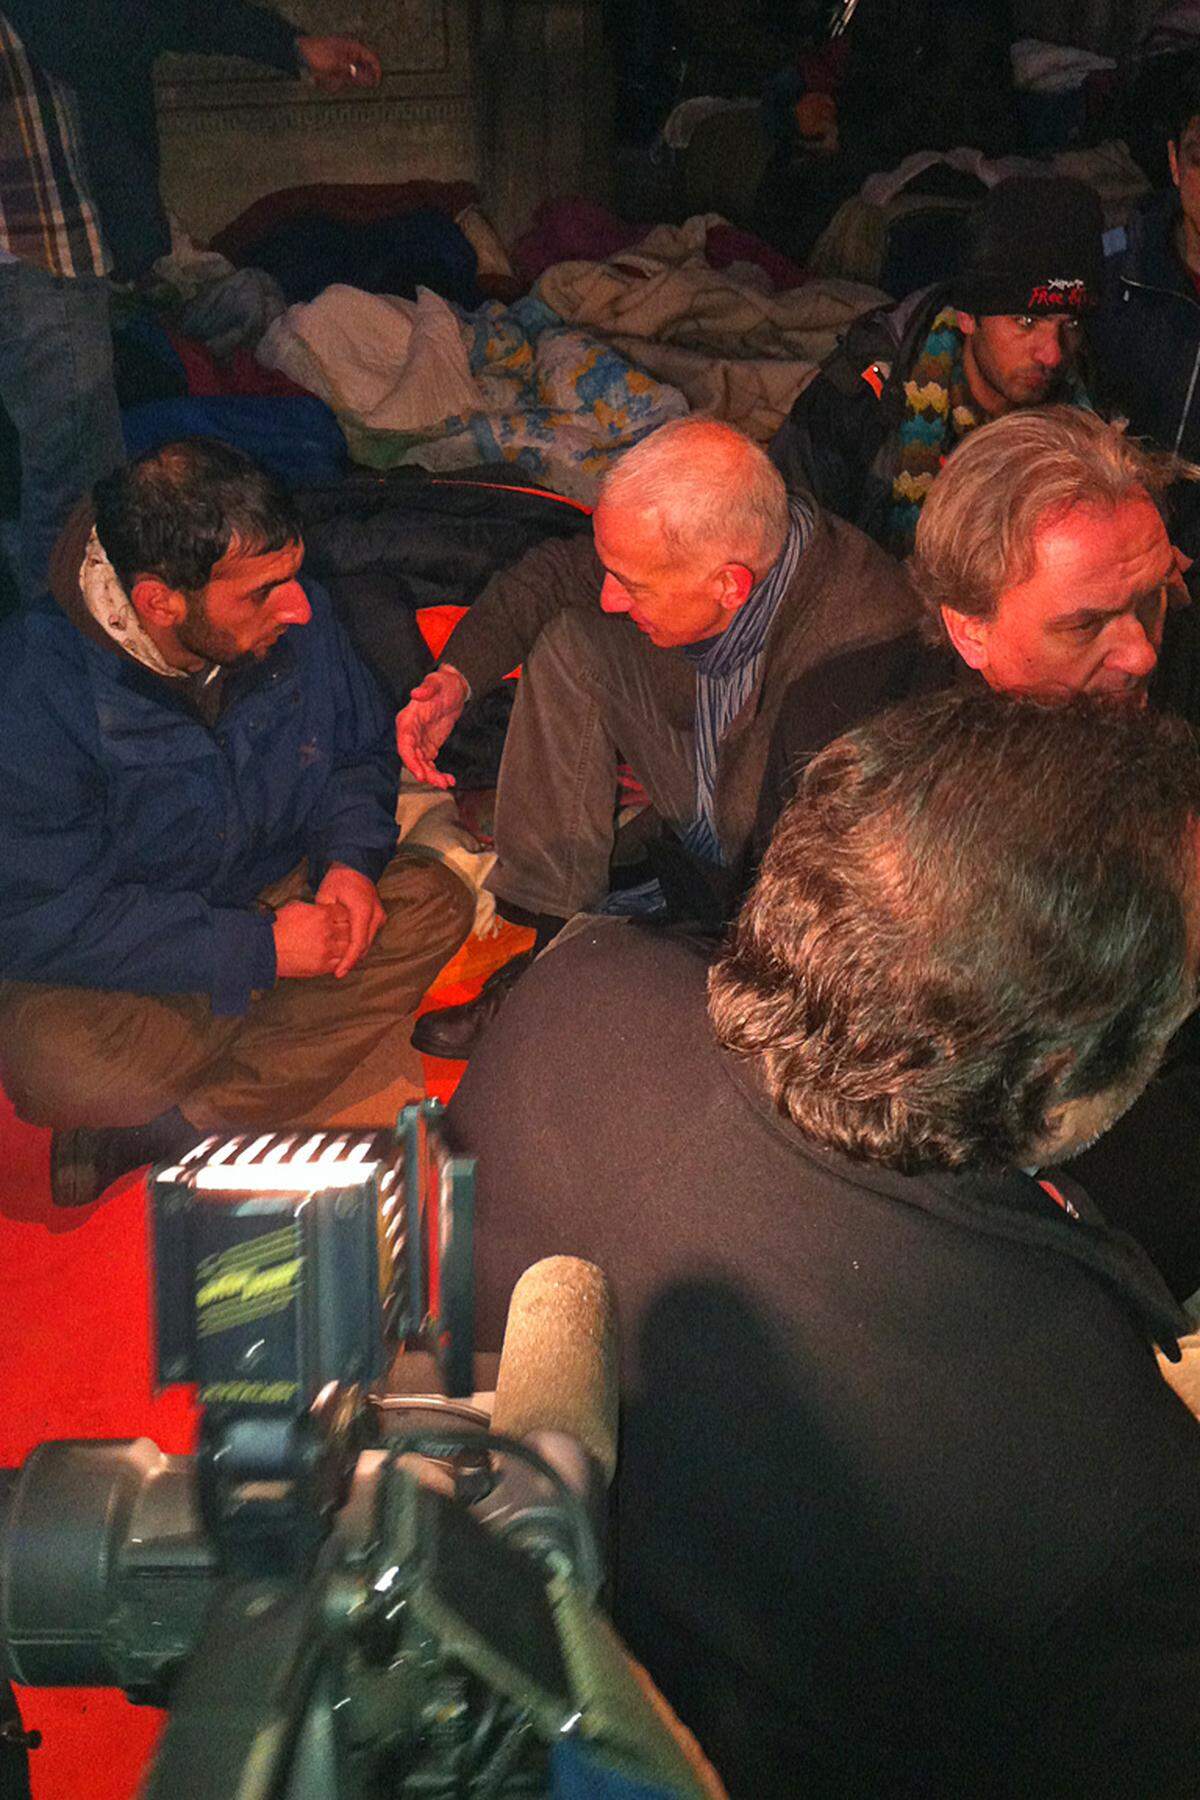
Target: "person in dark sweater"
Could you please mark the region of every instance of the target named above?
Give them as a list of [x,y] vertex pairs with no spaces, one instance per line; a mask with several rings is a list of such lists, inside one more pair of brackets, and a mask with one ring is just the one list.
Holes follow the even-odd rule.
[[[1178,465],[1090,413],[1057,406],[1012,414],[973,433],[952,456],[923,507],[911,568],[924,610],[923,628],[831,660],[793,684],[781,706],[767,762],[747,869],[752,870],[809,754],[890,703],[955,685],[1060,698],[1085,691],[1121,705],[1147,705],[1200,726],[1200,617],[1188,597],[1161,509]],[[1138,1237],[1181,1299],[1200,1288],[1200,1035],[1193,1026],[1172,1046],[1162,1072],[1124,1121],[1076,1164],[1076,1171],[1114,1222]]]
[[712,1758],[734,1798],[1192,1796],[1200,1749],[1200,1427],[1161,1376],[1154,1345],[1171,1357],[1186,1322],[1137,1246],[1108,1227],[1069,1177],[1043,1171],[1101,1129],[1141,1086],[1196,990],[1200,766],[1190,733],[1158,716],[1018,705],[986,695],[941,695],[882,716],[818,756],[778,828],[729,950],[710,971],[699,947],[644,927],[596,921],[549,951],[519,986],[474,1058],[445,1121],[453,1148],[478,1157],[478,1319],[481,1347],[497,1347],[514,1278],[535,1258],[558,1252],[589,1257],[609,1273],[619,1314],[624,1410],[616,1495],[615,1615],[621,1630]]

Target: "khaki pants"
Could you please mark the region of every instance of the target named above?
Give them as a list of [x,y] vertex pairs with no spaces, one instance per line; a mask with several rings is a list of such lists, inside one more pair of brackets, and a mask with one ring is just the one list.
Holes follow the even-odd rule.
[[[271,1128],[297,1124],[390,1124],[397,1104],[421,1093],[421,1063],[408,1041],[413,1012],[428,987],[468,934],[474,915],[474,897],[462,881],[442,864],[401,850],[377,883],[387,919],[365,956],[344,978],[283,979],[239,1017],[214,1018],[207,994],[149,995],[28,983],[0,984],[0,1077],[19,1115],[31,1123],[59,1128],[140,1124],[175,1106],[200,1130]],[[307,893],[303,865],[262,895],[274,906]]]
[[627,760],[662,820],[683,829],[697,814],[694,732],[695,671],[685,657],[653,646],[627,618],[606,615],[598,610],[567,609],[541,632],[524,668],[505,741],[496,806],[497,863],[486,884],[490,892],[531,912],[567,918],[595,907],[608,891],[619,761]]

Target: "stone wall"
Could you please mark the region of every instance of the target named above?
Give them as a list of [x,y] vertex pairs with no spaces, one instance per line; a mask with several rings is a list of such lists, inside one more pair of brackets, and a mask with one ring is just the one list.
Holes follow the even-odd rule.
[[159,73],[164,195],[191,234],[202,242],[253,200],[279,188],[314,182],[397,182],[417,178],[476,181],[493,221],[506,239],[524,226],[537,200],[565,190],[606,197],[610,180],[611,77],[601,37],[599,0],[347,0],[287,0],[287,14],[302,30],[358,36],[376,47],[385,71],[379,89],[326,98],[309,84],[236,59],[166,58]]

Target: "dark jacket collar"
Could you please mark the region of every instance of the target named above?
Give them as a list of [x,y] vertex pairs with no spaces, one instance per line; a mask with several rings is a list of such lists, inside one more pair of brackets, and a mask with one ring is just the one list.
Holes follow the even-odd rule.
[[1178,293],[1194,299],[1195,289],[1175,250],[1174,229],[1181,213],[1178,192],[1172,188],[1150,195],[1131,216],[1127,228],[1127,246],[1119,261],[1118,278],[1142,286]]
[[802,1156],[836,1179],[894,1202],[913,1207],[964,1231],[1066,1258],[1111,1290],[1150,1343],[1157,1344],[1172,1361],[1179,1358],[1178,1339],[1190,1329],[1188,1321],[1144,1251],[1133,1239],[1108,1227],[1079,1184],[1057,1170],[1045,1171],[1077,1207],[1080,1217],[1070,1218],[1032,1176],[1019,1169],[944,1171],[907,1175],[818,1147],[773,1107],[751,1064],[727,1052],[719,1053],[728,1076],[754,1110]]

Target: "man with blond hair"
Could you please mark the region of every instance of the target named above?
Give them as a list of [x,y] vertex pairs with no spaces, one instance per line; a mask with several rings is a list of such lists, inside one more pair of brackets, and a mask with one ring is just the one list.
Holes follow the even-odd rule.
[[[837,650],[889,638],[916,615],[905,573],[856,529],[787,494],[782,478],[755,443],[725,423],[690,419],[663,426],[623,456],[605,481],[594,516],[593,537],[540,545],[492,582],[449,640],[440,666],[418,686],[397,720],[397,744],[405,764],[421,780],[449,786],[435,759],[469,695],[490,689],[517,663],[525,665],[502,761],[496,816],[497,864],[490,881],[502,916],[536,930],[535,952],[575,913],[595,907],[608,892],[619,762],[628,762],[663,822],[682,840],[684,866],[708,877],[702,898],[720,917],[728,873],[739,864],[752,829],[769,742],[781,702],[791,683]],[[464,1057],[530,958],[507,963],[476,1003],[424,1016],[412,1040],[428,1053]]]
[[[835,657],[794,684],[781,707],[768,762],[751,856],[765,844],[807,758],[839,734],[898,700],[952,686],[977,687],[1053,701],[1087,693],[1123,706],[1147,706],[1200,725],[1200,623],[1182,582],[1182,559],[1171,543],[1162,509],[1165,490],[1181,471],[1175,459],[1154,452],[1092,413],[1066,406],[1015,412],[972,433],[947,462],[922,510],[910,567],[923,609],[922,625],[890,642]],[[1076,1166],[1092,1195],[1144,1243],[1179,1294],[1187,1295],[1200,1286],[1200,1169],[1194,1146],[1200,1119],[1200,1055],[1181,1039],[1134,1111]],[[1126,1220],[1131,1191],[1138,1202]]]

